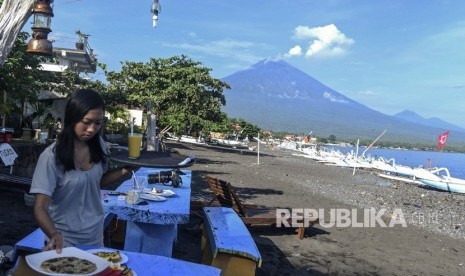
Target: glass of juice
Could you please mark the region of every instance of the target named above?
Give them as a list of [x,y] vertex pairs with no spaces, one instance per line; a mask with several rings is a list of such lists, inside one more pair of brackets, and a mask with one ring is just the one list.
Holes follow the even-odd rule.
[[142,134],[138,133],[133,133],[128,135],[128,158],[132,159],[136,159],[140,157],[140,151],[142,143]]

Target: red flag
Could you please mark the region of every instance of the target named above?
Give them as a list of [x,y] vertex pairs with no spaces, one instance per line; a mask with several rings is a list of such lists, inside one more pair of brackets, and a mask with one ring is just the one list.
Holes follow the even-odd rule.
[[449,135],[449,131],[447,131],[442,134],[438,136],[438,149],[441,150],[444,146],[446,142],[448,135]]

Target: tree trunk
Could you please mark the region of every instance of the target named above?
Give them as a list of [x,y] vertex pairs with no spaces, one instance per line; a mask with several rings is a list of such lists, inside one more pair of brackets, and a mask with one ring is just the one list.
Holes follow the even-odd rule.
[[3,65],[16,40],[17,36],[32,13],[32,8],[35,0],[3,0],[3,3],[0,9],[0,67]]

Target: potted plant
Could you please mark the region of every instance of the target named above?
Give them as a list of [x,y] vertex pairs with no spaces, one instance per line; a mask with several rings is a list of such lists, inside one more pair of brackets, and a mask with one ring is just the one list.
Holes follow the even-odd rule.
[[79,31],[81,30],[77,30],[76,32],[77,36],[78,34],[79,40],[80,41],[76,42],[76,49],[79,50],[84,50],[86,45],[89,34],[86,34]]

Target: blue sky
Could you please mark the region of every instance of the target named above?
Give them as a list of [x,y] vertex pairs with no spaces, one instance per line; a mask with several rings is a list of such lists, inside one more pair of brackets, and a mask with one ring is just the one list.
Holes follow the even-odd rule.
[[[424,117],[437,117],[465,128],[465,118],[462,111],[465,106],[465,1],[429,0],[351,0],[314,0],[230,1],[208,0],[187,1],[175,0],[160,0],[161,9],[157,27],[153,29],[150,8],[153,0],[55,0],[51,36],[56,47],[71,47],[77,39],[74,33],[77,29],[90,35],[89,42],[100,61],[107,64],[111,70],[119,71],[122,60],[147,62],[150,58],[167,57],[184,54],[212,69],[212,77],[221,78],[247,67],[265,58],[281,58],[335,90],[373,109],[391,115],[406,109],[414,111]],[[30,24],[26,24],[25,29],[29,29]]]

